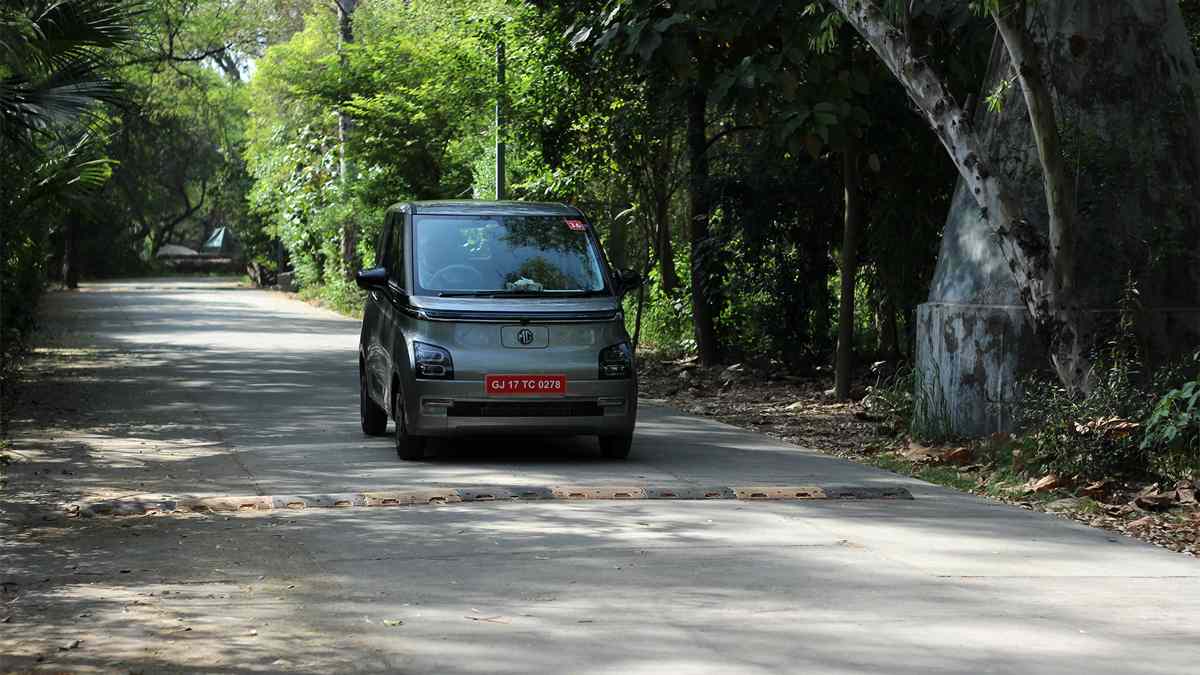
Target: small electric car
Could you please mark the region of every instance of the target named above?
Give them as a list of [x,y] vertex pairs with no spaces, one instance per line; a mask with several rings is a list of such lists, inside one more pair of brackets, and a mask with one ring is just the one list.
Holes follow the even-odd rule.
[[359,349],[361,427],[367,435],[385,435],[389,416],[394,420],[396,450],[402,460],[422,459],[428,437],[507,434],[596,435],[606,458],[626,458],[630,452],[637,411],[636,367],[621,307],[622,296],[642,283],[637,272],[611,270],[595,233],[581,212],[566,205],[516,202],[442,201],[400,204],[389,208],[377,250],[376,267],[358,272],[357,285],[368,291]]

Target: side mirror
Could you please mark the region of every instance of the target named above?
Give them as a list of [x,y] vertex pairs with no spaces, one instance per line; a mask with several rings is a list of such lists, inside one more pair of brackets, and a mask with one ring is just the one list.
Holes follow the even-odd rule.
[[620,292],[625,293],[636,289],[643,285],[643,280],[641,274],[631,269],[623,269],[618,272],[617,276],[620,287]]
[[356,283],[361,289],[368,290],[376,290],[381,289],[387,286],[388,276],[386,268],[382,267],[377,267],[358,271],[355,276]]

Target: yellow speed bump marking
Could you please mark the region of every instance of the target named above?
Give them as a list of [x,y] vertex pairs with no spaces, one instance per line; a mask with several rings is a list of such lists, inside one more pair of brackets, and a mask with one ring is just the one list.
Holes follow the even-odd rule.
[[904,487],[892,485],[855,486],[851,485],[733,486],[658,485],[654,486],[557,485],[553,486],[444,488],[346,493],[292,495],[199,497],[170,500],[118,500],[70,503],[64,506],[62,514],[68,518],[183,513],[224,513],[367,507],[423,506],[483,502],[633,500],[732,500],[755,501],[840,500],[913,500],[911,493]]

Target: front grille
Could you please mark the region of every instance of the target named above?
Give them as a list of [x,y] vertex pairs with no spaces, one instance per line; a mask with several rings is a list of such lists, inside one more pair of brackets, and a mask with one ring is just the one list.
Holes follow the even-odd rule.
[[605,413],[602,408],[594,402],[567,402],[457,402],[446,411],[449,417],[578,417],[601,416]]

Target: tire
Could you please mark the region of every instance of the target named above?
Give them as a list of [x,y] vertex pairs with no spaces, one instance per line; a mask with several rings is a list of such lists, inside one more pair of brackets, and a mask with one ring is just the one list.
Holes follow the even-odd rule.
[[394,398],[395,443],[397,455],[403,461],[414,461],[423,459],[425,455],[425,439],[408,433],[403,406],[403,394],[397,393]]
[[620,460],[626,459],[630,453],[634,435],[630,434],[618,436],[603,436],[599,437],[599,443],[602,456],[607,459]]
[[363,433],[369,436],[382,436],[386,434],[387,420],[387,413],[385,409],[374,402],[368,394],[365,374],[360,371],[360,422]]

